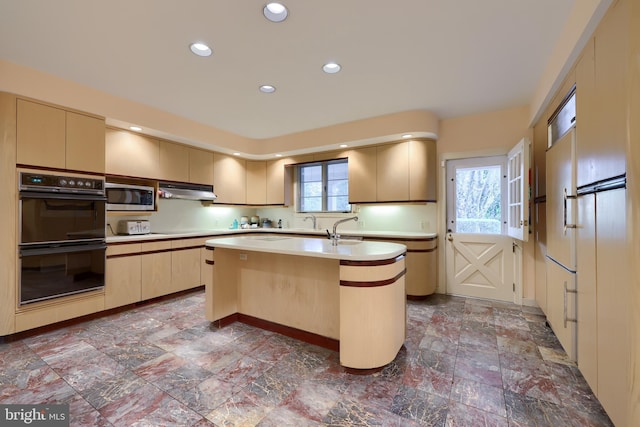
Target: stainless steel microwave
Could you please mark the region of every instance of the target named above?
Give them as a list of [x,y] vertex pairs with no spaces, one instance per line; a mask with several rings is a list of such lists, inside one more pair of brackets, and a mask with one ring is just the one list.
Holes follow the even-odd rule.
[[155,211],[156,192],[154,187],[148,186],[113,183],[105,183],[107,201],[106,208],[109,211]]

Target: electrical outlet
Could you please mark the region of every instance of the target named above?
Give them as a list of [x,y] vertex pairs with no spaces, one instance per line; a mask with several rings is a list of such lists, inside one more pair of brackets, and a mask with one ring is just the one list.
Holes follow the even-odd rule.
[[243,253],[242,252],[239,256],[241,261],[246,261],[248,258],[247,254]]
[[430,226],[430,222],[428,221],[420,221],[419,225],[421,230],[427,230]]
[[359,228],[361,228],[361,229],[365,227],[365,221],[363,220],[359,220],[358,223]]

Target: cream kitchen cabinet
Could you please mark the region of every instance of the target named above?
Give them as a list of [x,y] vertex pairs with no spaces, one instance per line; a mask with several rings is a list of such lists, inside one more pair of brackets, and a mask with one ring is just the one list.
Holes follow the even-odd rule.
[[172,246],[171,259],[171,278],[172,283],[171,288],[173,292],[194,288],[202,284],[201,271],[201,248],[204,247],[205,238],[173,240],[171,246]]
[[145,300],[172,293],[172,265],[171,240],[149,243],[145,243],[141,249],[143,252],[141,256],[141,299]]
[[405,288],[406,294],[409,298],[418,299],[432,294],[436,291],[438,274],[437,273],[438,258],[437,257],[437,237],[422,239],[379,238],[371,237],[367,237],[363,240],[372,241],[382,241],[402,244],[406,246],[407,250],[405,262],[407,272],[405,276]]
[[377,188],[376,201],[381,202],[409,201],[409,163],[408,142],[402,142],[400,143],[387,144],[376,147],[376,182]]
[[194,148],[189,148],[189,182],[197,184],[213,185],[214,171],[213,152]]
[[366,147],[353,150],[349,152],[348,162],[349,184],[349,203],[358,203],[377,202],[377,151],[376,147]]
[[283,205],[288,206],[293,203],[292,191],[295,169],[292,165],[298,163],[303,163],[313,161],[313,155],[298,156],[282,158],[266,161],[266,205]]
[[434,202],[437,200],[436,169],[437,162],[436,141],[432,140],[410,140],[408,149],[409,161],[409,201],[430,201]]
[[577,187],[624,174],[626,170],[627,115],[626,114],[628,85],[627,78],[629,34],[628,15],[628,2],[617,2],[611,8],[600,24],[593,37],[588,43],[576,68],[576,112],[578,120],[576,149],[577,171]]
[[158,178],[158,174],[160,162],[160,144],[159,140],[143,135],[129,132],[119,129],[111,128],[107,128],[106,133],[106,172],[107,174],[131,177],[148,178]]
[[246,160],[246,203],[250,205],[265,205],[267,202],[267,172],[266,161],[258,161]]
[[163,140],[159,140],[159,171],[156,178],[167,181],[182,182],[188,182],[190,177],[189,150],[187,146]]
[[104,119],[74,112],[43,104],[22,99],[17,99],[17,163],[22,165],[46,167],[74,170],[86,172],[105,173],[105,124]]
[[215,203],[222,204],[246,204],[246,160],[240,158],[219,153],[214,153],[214,187],[218,198]]
[[426,201],[436,201],[436,142],[432,140],[423,140],[419,139],[351,150],[348,154],[349,168],[349,198],[351,203]]
[[107,246],[107,257],[105,270],[105,309],[109,309],[122,306],[136,302],[141,300],[142,267],[141,244],[126,244],[128,245]]

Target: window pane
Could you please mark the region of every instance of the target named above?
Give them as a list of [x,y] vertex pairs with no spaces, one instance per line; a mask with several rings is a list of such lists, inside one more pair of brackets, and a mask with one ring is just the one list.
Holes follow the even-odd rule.
[[318,181],[322,181],[322,165],[315,165],[313,166],[301,166],[301,176],[303,182]]
[[456,169],[456,231],[462,233],[502,234],[501,213],[501,170],[500,165],[480,168]]
[[306,182],[302,184],[303,197],[321,197],[322,195],[322,182]]
[[339,211],[341,212],[350,211],[350,205],[348,201],[348,196],[329,196],[327,202],[327,210],[332,211]]
[[335,180],[344,180],[348,179],[348,164],[345,162],[338,163],[330,163],[327,165],[328,181]]
[[337,180],[333,181],[329,181],[327,191],[329,196],[348,196],[348,180]]
[[300,210],[304,212],[317,212],[322,211],[322,197],[306,197],[301,199],[301,206]]

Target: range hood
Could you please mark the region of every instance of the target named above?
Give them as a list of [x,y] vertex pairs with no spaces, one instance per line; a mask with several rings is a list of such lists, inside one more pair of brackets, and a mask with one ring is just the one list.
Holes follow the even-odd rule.
[[191,184],[182,184],[166,182],[159,182],[159,198],[172,199],[192,200],[201,201],[214,201],[217,197],[213,191],[213,186],[209,185]]

